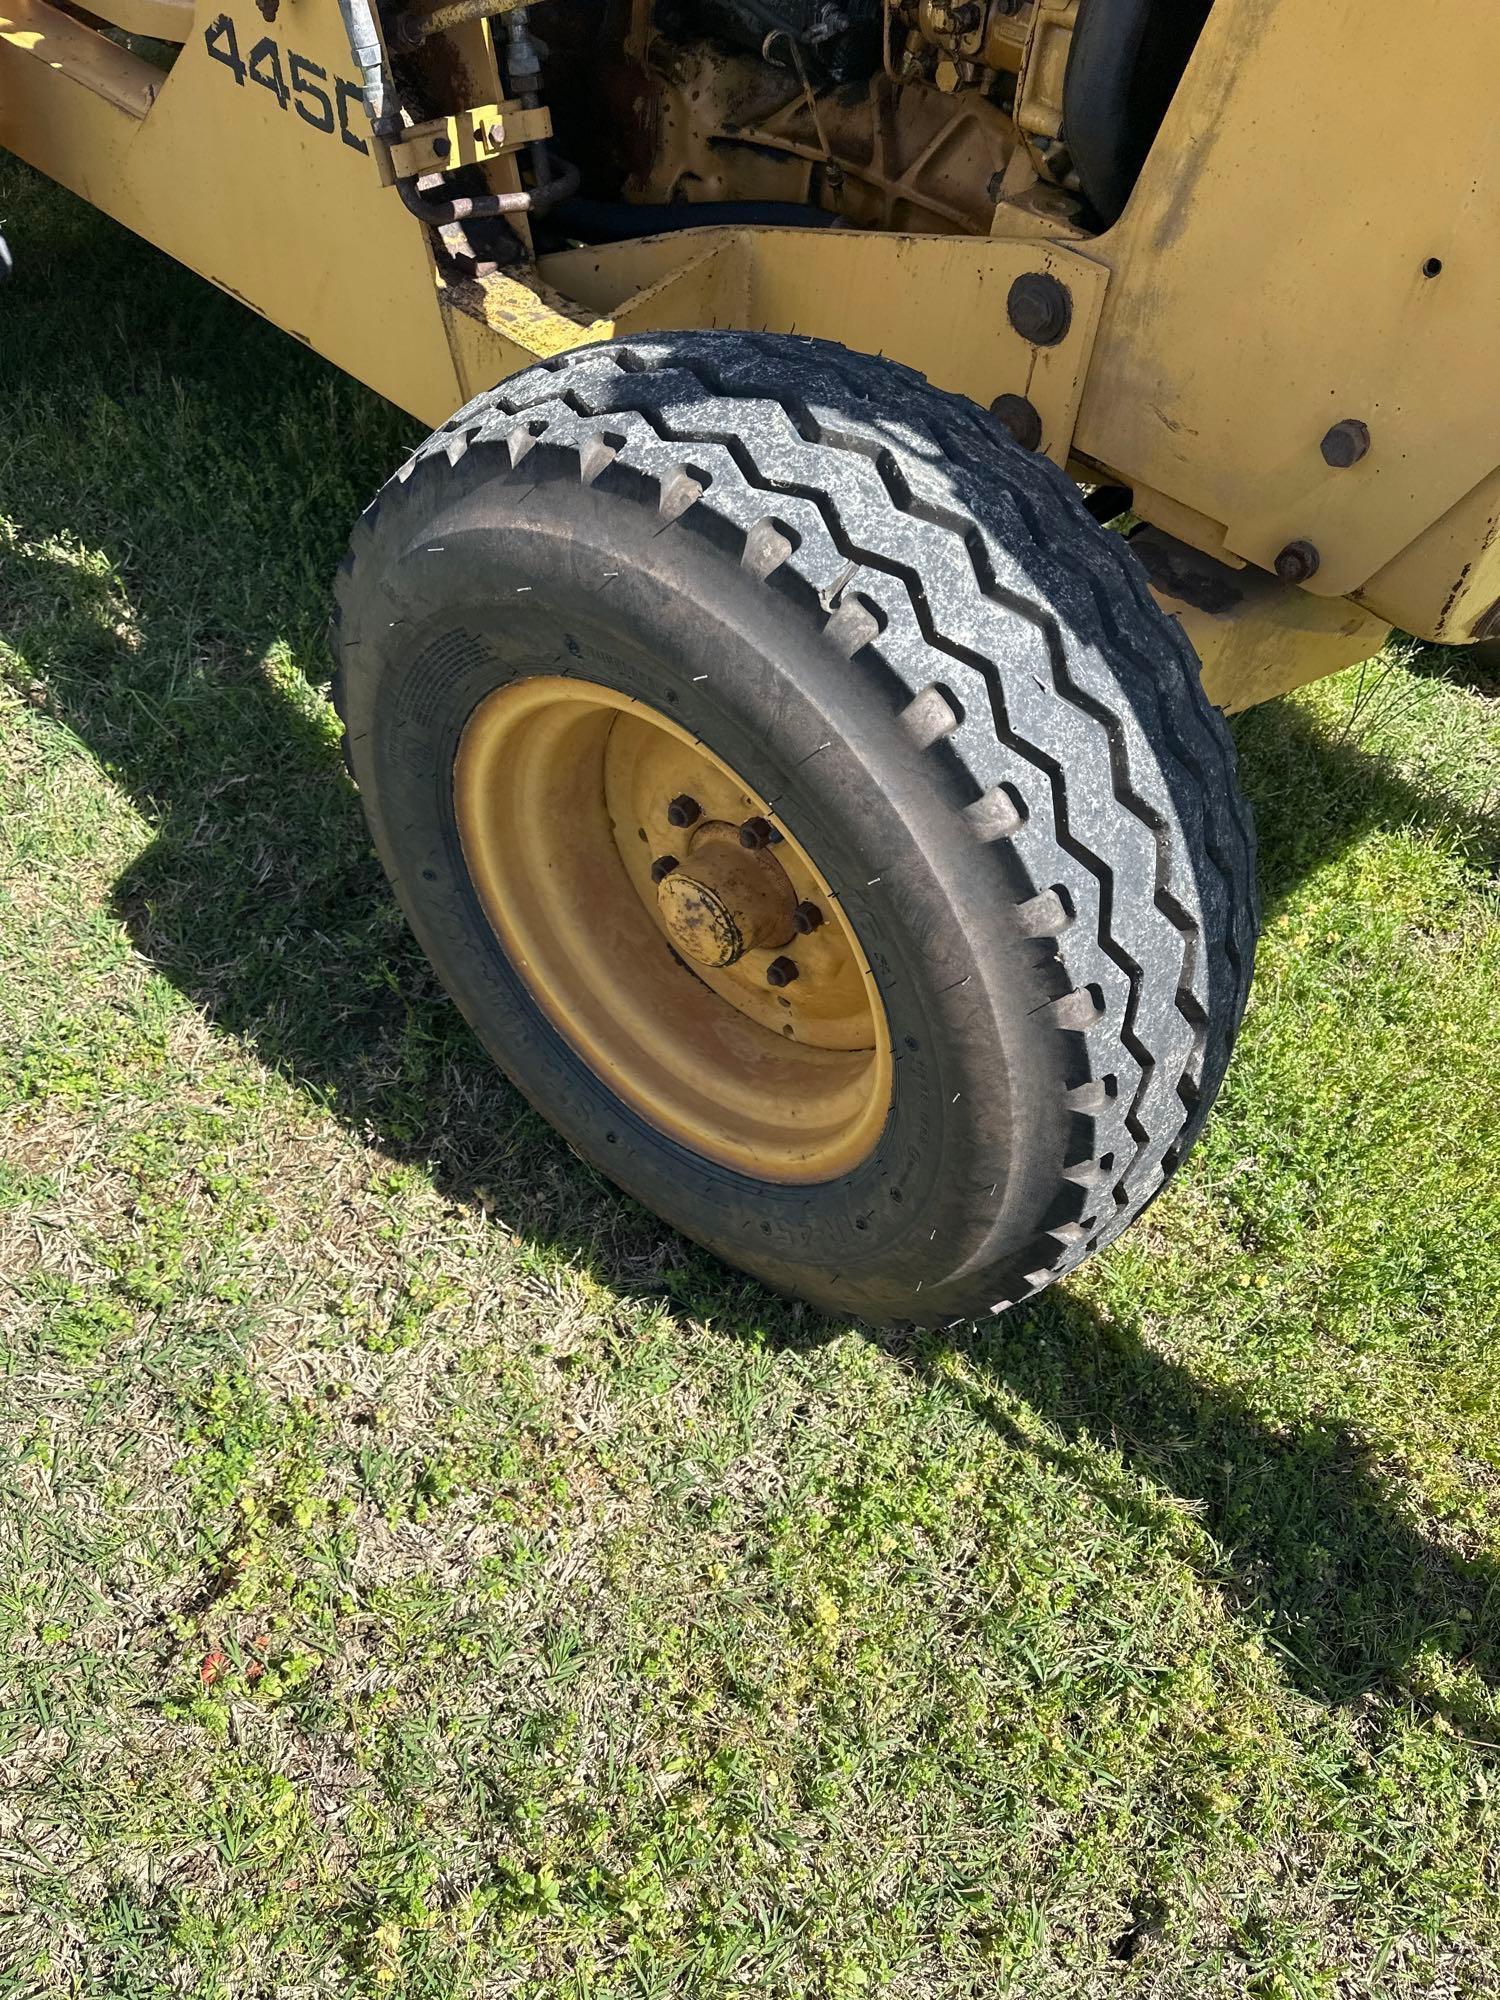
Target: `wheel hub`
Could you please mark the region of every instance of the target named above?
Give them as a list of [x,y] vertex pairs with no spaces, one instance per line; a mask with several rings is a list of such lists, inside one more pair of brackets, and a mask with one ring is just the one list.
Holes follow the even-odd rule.
[[738,827],[718,820],[700,828],[692,838],[687,859],[659,882],[656,894],[661,921],[675,948],[703,967],[727,968],[739,962],[750,949],[779,949],[795,936],[796,895],[791,880],[768,849],[747,850],[742,844]]

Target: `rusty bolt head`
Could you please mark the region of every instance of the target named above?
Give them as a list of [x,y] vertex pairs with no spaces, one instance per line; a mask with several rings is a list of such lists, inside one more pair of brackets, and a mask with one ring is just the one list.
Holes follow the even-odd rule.
[[1019,394],[1005,393],[995,398],[990,405],[991,412],[1022,448],[1028,451],[1038,450],[1042,439],[1042,423],[1039,413],[1029,399]]
[[1072,310],[1071,295],[1065,286],[1050,273],[1026,272],[1014,279],[1007,296],[1007,313],[1012,327],[1024,339],[1036,346],[1054,346],[1065,337],[1071,324]]
[[799,934],[807,935],[819,928],[825,921],[824,913],[817,905],[809,901],[803,901],[798,903],[794,911],[792,920],[794,928]]
[[1315,545],[1304,539],[1298,539],[1287,544],[1275,558],[1275,572],[1284,581],[1299,584],[1307,581],[1316,573],[1320,565],[1320,554]]
[[768,820],[761,816],[754,816],[744,821],[739,830],[740,845],[748,849],[760,849],[770,844],[774,837],[774,829]]
[[690,795],[682,794],[672,799],[667,808],[667,821],[675,828],[686,828],[691,826],[701,817],[702,808]]
[[659,884],[678,869],[679,865],[677,858],[671,855],[664,855],[653,861],[650,873],[653,884]]
[[793,960],[784,956],[779,956],[771,962],[767,969],[766,976],[768,984],[775,988],[783,988],[797,979],[799,975],[799,968]]
[[1327,432],[1320,443],[1320,452],[1325,462],[1331,467],[1341,469],[1348,468],[1361,460],[1370,448],[1371,438],[1368,426],[1361,419],[1347,418],[1336,422]]

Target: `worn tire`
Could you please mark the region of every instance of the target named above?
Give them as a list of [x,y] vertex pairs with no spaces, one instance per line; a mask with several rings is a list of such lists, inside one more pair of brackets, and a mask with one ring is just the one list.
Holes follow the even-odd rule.
[[[473,400],[414,454],[361,518],[337,585],[335,689],[351,764],[381,857],[433,965],[497,1060],[580,1153],[687,1234],[778,1288],[871,1320],[942,1323],[1026,1298],[1119,1234],[1157,1192],[1198,1132],[1223,1075],[1250,981],[1255,932],[1254,843],[1226,727],[1205,699],[1191,647],[1153,601],[1125,542],[1097,527],[1058,468],[1021,450],[987,414],[894,364],[800,337],[707,333],[647,336],[577,349]],[[453,827],[452,770],[458,734],[478,700],[511,677],[572,671],[586,665],[692,729],[758,786],[835,887],[875,969],[898,1057],[891,1116],[875,1155],[840,1180],[811,1187],[761,1183],[698,1158],[627,1110],[542,1017],[479,907]]]

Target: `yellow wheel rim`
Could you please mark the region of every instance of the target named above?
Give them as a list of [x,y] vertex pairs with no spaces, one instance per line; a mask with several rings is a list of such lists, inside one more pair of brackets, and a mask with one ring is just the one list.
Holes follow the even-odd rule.
[[455,769],[455,809],[465,859],[493,929],[548,1020],[614,1092],[657,1128],[721,1164],[776,1182],[814,1182],[845,1174],[870,1153],[885,1127],[893,1067],[886,1019],[866,957],[822,874],[801,846],[775,823],[770,807],[721,760],[674,722],[608,687],[561,677],[535,677],[498,689],[478,706],[463,732]]

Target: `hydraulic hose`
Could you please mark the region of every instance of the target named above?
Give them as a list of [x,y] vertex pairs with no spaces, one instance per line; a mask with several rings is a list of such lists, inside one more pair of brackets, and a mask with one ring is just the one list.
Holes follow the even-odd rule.
[[409,10],[398,18],[397,33],[403,48],[416,48],[426,39],[470,22],[501,17],[528,4],[528,0],[445,0],[430,10]]
[[551,158],[551,176],[543,186],[515,191],[435,200],[418,192],[415,179],[397,180],[397,193],[408,211],[428,226],[439,227],[450,223],[525,213],[539,214],[568,199],[579,185],[579,171],[570,163]]
[[400,129],[391,79],[385,67],[379,30],[376,23],[373,0],[338,0],[353,62],[361,74],[363,102],[373,131],[378,138],[389,139]]

